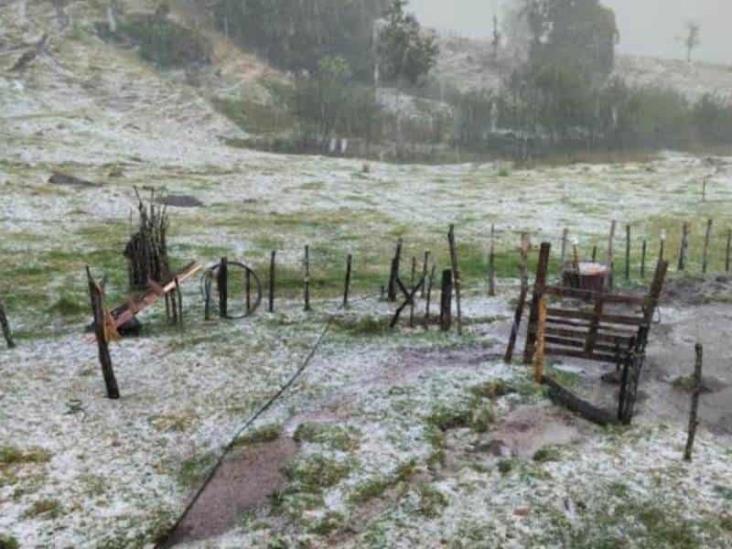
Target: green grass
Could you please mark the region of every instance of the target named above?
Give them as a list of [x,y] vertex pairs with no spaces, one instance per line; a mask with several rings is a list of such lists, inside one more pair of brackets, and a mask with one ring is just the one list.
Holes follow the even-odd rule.
[[51,457],[51,453],[44,449],[40,448],[33,448],[26,450],[22,450],[16,447],[10,446],[4,446],[0,448],[0,469],[13,465],[36,464],[46,463],[50,461]]
[[235,440],[234,445],[238,447],[275,441],[282,435],[282,426],[279,424],[266,424],[250,432],[245,433]]
[[62,507],[60,502],[55,499],[42,499],[36,501],[24,512],[23,516],[28,519],[39,518],[50,519],[58,517],[62,512]]
[[336,424],[306,422],[299,425],[294,434],[294,440],[298,442],[307,442],[321,444],[333,449],[343,451],[352,451],[358,448],[359,444],[359,433],[353,428]]
[[181,485],[189,488],[194,487],[203,481],[216,461],[216,456],[210,452],[196,456],[186,460],[182,463],[178,472],[178,480]]

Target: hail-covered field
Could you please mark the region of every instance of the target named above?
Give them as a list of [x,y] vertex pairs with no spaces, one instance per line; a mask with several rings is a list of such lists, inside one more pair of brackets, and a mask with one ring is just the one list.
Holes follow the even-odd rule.
[[[676,250],[682,221],[692,222],[691,268],[698,269],[706,218],[713,218],[712,271],[722,270],[732,184],[732,160],[668,153],[640,162],[521,168],[502,162],[443,166],[394,165],[332,158],[273,155],[227,147],[223,141],[240,131],[213,111],[201,91],[183,83],[181,75],[161,74],[127,51],[102,43],[81,20],[94,8],[81,1],[68,8],[77,17],[70,32],[52,34],[49,49],[22,73],[0,72],[0,291],[18,346],[0,352],[0,545],[71,547],[130,547],[151,545],[170,529],[232,437],[240,438],[222,468],[230,477],[215,479],[188,516],[189,525],[208,539],[182,542],[191,546],[500,547],[549,546],[732,547],[732,473],[729,430],[700,428],[693,464],[682,462],[685,424],[672,414],[661,418],[646,404],[635,427],[600,430],[550,403],[522,365],[501,362],[515,299],[516,249],[522,231],[557,245],[566,227],[586,256],[596,244],[604,254],[611,219],[619,221],[616,253],[622,256],[625,223],[632,225],[634,273],[642,237],[655,253],[662,230],[667,231],[667,249]],[[266,280],[271,250],[277,250],[278,286],[274,314],[261,309],[249,320],[205,320],[198,280],[183,286],[184,330],[167,326],[162,304],[143,313],[144,335],[111,346],[122,399],[106,400],[94,342],[83,332],[90,319],[84,267],[106,280],[109,305],[121,303],[128,288],[124,246],[135,229],[135,190],[200,203],[194,207],[170,207],[169,245],[174,267],[196,260],[207,266],[223,256],[249,263]],[[394,332],[386,326],[395,306],[379,299],[397,238],[405,240],[404,278],[409,277],[410,259],[429,249],[440,270],[448,265],[446,231],[454,222],[464,276],[464,335],[421,326],[426,300],[418,299],[415,326],[408,327],[408,309]],[[40,6],[28,5],[28,16],[41,26],[21,25],[9,7],[0,10],[6,41],[32,42],[56,23]],[[491,224],[497,229],[499,297],[487,298],[485,274]],[[313,312],[302,312],[301,266],[304,245],[311,246]],[[672,306],[664,310],[674,344],[694,345],[673,326],[694,324],[694,315]],[[353,304],[346,312],[340,306],[345,256],[354,254]],[[585,366],[566,361],[557,372],[567,384],[579,387]],[[55,172],[77,177],[94,185],[60,185],[48,181]],[[292,385],[242,433],[240,429],[292,379]],[[658,346],[650,351],[684,372],[686,357],[675,359]],[[0,67],[11,67],[20,51],[2,50]],[[651,395],[659,403],[671,388],[668,382]],[[729,370],[718,366],[719,381],[729,389]],[[723,320],[728,314],[721,304],[713,313]]]

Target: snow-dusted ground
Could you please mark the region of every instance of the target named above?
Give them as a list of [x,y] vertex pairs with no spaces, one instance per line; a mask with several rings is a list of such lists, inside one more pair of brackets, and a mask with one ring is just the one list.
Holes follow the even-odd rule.
[[[295,487],[284,496],[284,514],[271,518],[266,507],[243,517],[244,525],[209,545],[264,546],[277,538],[357,546],[563,546],[586,539],[589,547],[608,539],[659,545],[691,532],[693,545],[729,546],[730,456],[726,441],[702,432],[693,466],[679,462],[682,426],[643,425],[624,432],[598,431],[555,409],[528,382],[522,367],[505,367],[494,360],[506,337],[495,325],[510,316],[511,281],[502,281],[500,299],[484,300],[482,275],[490,225],[498,227],[500,254],[512,254],[522,230],[557,243],[564,227],[570,227],[585,252],[596,243],[603,251],[610,219],[632,224],[635,238],[648,237],[654,250],[662,228],[669,232],[668,249],[675,251],[681,222],[693,221],[692,267],[697,268],[705,218],[714,217],[716,232],[729,225],[732,160],[721,158],[713,165],[703,159],[666,152],[653,162],[516,169],[508,165],[401,166],[373,163],[366,172],[357,161],[269,155],[224,147],[220,138],[240,131],[212,110],[200,91],[144,65],[132,51],[120,51],[97,40],[83,18],[96,9],[91,2],[74,2],[67,8],[75,17],[71,29],[59,36],[48,3],[29,3],[29,25],[18,25],[15,11],[0,10],[3,44],[31,41],[51,31],[50,49],[21,74],[0,72],[0,289],[20,344],[14,351],[0,349],[0,472],[0,535],[12,535],[24,546],[140,546],[151,543],[181,513],[194,482],[235,431],[302,363],[336,303],[322,300],[338,290],[317,285],[318,279],[339,280],[345,253],[354,252],[356,295],[371,296],[348,313],[354,329],[337,322],[305,375],[259,422],[284,425],[286,437],[304,420],[330,415],[353,429],[358,443],[344,451],[319,442],[303,443],[297,461],[320,457],[347,465],[345,475],[312,498]],[[304,316],[297,301],[278,296],[278,313],[235,323],[203,322],[196,283],[185,286],[186,333],[166,330],[159,306],[145,317],[149,335],[112,347],[122,400],[105,400],[93,345],[80,333],[86,319],[83,266],[110,274],[110,296],[124,293],[125,266],[122,254],[135,204],[133,185],[193,195],[204,203],[203,208],[171,208],[170,248],[176,262],[211,261],[224,254],[262,266],[275,248],[281,270],[298,272],[303,244],[313,245],[315,314]],[[468,270],[465,315],[474,321],[464,338],[406,329],[391,337],[374,334],[358,319],[387,316],[393,308],[375,299],[397,236],[404,237],[409,256],[430,248],[441,267],[447,264],[445,234],[448,223],[456,223],[462,256],[479,266]],[[528,448],[516,435],[528,408],[537,420],[525,427],[534,440],[571,431],[566,444],[551,462],[532,462],[532,452],[491,457],[491,449]],[[467,427],[434,431],[441,415],[490,417],[486,433]],[[47,182],[55,170],[101,183],[99,188],[58,187]],[[500,397],[477,396],[473,387],[499,379],[508,380],[515,392]],[[64,316],[56,306],[61,295],[82,308]],[[724,243],[715,231],[712,266],[718,270]],[[11,66],[20,52],[0,51],[0,67]],[[706,202],[701,202],[701,180],[709,176]],[[658,518],[659,507],[674,520]]]

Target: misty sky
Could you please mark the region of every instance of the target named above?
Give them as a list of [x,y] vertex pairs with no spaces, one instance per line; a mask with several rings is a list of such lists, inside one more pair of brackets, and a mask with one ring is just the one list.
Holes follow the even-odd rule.
[[[684,56],[684,49],[679,39],[683,34],[685,22],[692,19],[701,24],[702,43],[696,55],[698,59],[728,64],[732,64],[732,0],[602,0],[604,4],[614,9],[617,17],[621,35],[619,51],[626,53],[679,58]],[[484,37],[490,34],[492,16],[496,8],[500,15],[500,6],[504,0],[410,0],[410,10],[416,13],[425,25],[474,37]]]

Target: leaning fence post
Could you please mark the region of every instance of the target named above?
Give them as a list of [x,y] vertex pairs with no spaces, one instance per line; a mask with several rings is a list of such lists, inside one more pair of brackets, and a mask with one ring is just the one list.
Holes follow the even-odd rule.
[[455,295],[457,311],[457,330],[459,335],[462,335],[461,293],[461,280],[458,262],[456,241],[455,240],[454,224],[451,224],[448,233],[448,237],[453,275],[453,282],[455,290]]
[[684,460],[691,461],[694,442],[697,428],[699,423],[698,418],[698,409],[702,386],[703,347],[698,342],[695,347],[695,353],[696,357],[695,364],[695,368],[693,378],[694,386],[691,399],[691,405],[688,430],[688,436],[684,456]]
[[219,314],[221,318],[226,318],[228,315],[228,261],[226,257],[222,257],[218,271],[217,283],[219,295]]
[[688,248],[689,226],[688,222],[684,222],[682,228],[682,238],[680,246],[678,262],[678,271],[684,271],[686,266],[686,256]]
[[4,303],[0,300],[0,326],[2,330],[3,335],[9,349],[11,349],[15,347],[9,323],[6,312],[4,307]]
[[708,254],[710,242],[713,223],[713,219],[708,219],[704,243],[702,263],[702,273],[706,275],[708,268]]
[[310,256],[309,245],[305,245],[304,266],[304,311],[311,311],[310,304]]
[[103,295],[101,290],[92,277],[90,269],[87,265],[86,269],[88,282],[88,287],[94,322],[95,337],[97,342],[99,359],[107,392],[108,399],[120,399],[119,391],[113,368],[108,346],[107,320],[103,304]]
[[345,310],[348,306],[348,302],[350,285],[351,281],[352,263],[352,254],[348,254],[347,259],[346,271],[344,287],[343,306]]
[[275,273],[276,251],[272,250],[271,253],[269,275],[269,298],[268,309],[270,313],[274,313],[274,305],[275,283]]
[[452,323],[452,317],[451,313],[453,284],[452,277],[453,273],[451,269],[444,269],[442,275],[441,299],[440,308],[440,325],[442,331],[449,331]]

